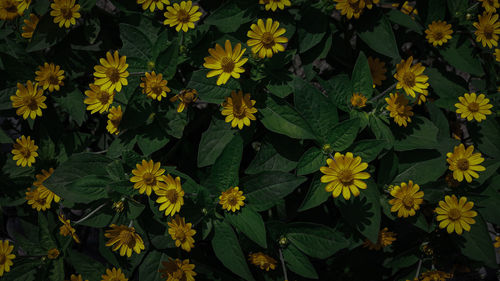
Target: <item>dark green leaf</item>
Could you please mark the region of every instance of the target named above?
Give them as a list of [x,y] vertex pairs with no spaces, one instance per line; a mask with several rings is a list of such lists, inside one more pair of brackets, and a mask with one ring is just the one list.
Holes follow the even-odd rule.
[[360,156],[364,162],[370,162],[376,159],[376,158],[384,148],[387,142],[383,140],[367,139],[368,140],[362,140],[355,143],[347,150],[352,152],[356,156]]
[[389,20],[392,22],[400,25],[416,32],[419,34],[423,34],[423,29],[421,25],[410,16],[398,10],[391,10],[386,14]]
[[36,31],[34,32],[30,42],[26,48],[26,52],[31,52],[43,50],[52,46],[53,46],[63,40],[66,35],[68,30],[65,28],[60,28],[57,24],[53,23],[53,17],[48,15],[41,17],[40,21],[36,27]]
[[74,267],[77,273],[82,275],[84,280],[100,280],[103,273],[105,273],[105,267],[99,262],[95,260],[89,256],[73,250],[70,253],[68,257],[69,261]]
[[266,235],[266,231],[263,219],[262,219],[261,215],[252,209],[251,205],[245,205],[240,211],[235,213],[227,212],[225,214],[226,220],[231,224],[237,229],[245,234],[249,238],[263,248],[267,248]]
[[254,158],[245,171],[245,173],[250,174],[255,174],[266,171],[277,171],[288,172],[292,170],[297,167],[297,162],[291,160],[280,154],[272,144],[268,142],[264,142]]
[[377,52],[384,55],[392,58],[399,59],[400,57],[395,37],[391,25],[384,15],[366,14],[362,23],[360,27],[359,36],[368,46]]
[[234,137],[224,149],[221,154],[217,159],[211,169],[210,175],[206,181],[205,186],[206,186],[214,190],[224,191],[229,188],[237,185],[239,180],[239,169],[243,151],[243,139],[239,136]]
[[362,93],[365,97],[370,98],[373,92],[373,83],[370,69],[367,58],[363,52],[360,52],[355,64],[352,75],[353,91],[355,93]]
[[326,16],[319,10],[310,6],[300,12],[302,17],[297,31],[299,38],[299,51],[303,53],[317,45],[322,39],[325,35],[328,25],[328,21]]
[[289,244],[283,251],[283,256],[287,266],[287,268],[301,276],[306,277],[304,278],[318,279],[318,275],[314,267],[306,256],[300,252],[300,250],[292,244]]
[[465,239],[465,244],[463,245],[462,252],[463,254],[473,260],[479,261],[483,263],[487,266],[491,268],[497,268],[497,266],[494,247],[489,234],[488,227],[486,223],[480,214],[473,219],[477,222],[472,225],[470,232],[464,231],[463,236]]
[[231,129],[230,125],[222,120],[217,119],[213,118],[208,129],[202,134],[201,139],[199,145],[197,162],[199,167],[208,166],[214,164],[216,160],[222,152],[226,146],[234,137],[236,130]]
[[313,179],[304,200],[298,210],[300,212],[316,207],[327,201],[331,194],[330,192],[325,191],[326,183],[321,183],[320,179],[321,175],[320,174],[316,174]]
[[[120,23],[120,37],[123,43],[120,55],[127,55],[127,62],[133,67],[142,65],[143,71],[147,69],[147,63],[151,60],[150,56],[152,48],[152,42],[148,37],[139,27],[124,23]],[[137,63],[133,64],[129,62],[129,58],[133,58],[138,59]]]
[[346,149],[353,143],[357,136],[357,133],[359,129],[359,118],[351,119],[342,122],[336,125],[329,130],[331,131],[327,139],[328,142],[335,151],[342,151]]
[[343,234],[323,225],[311,223],[294,223],[289,225],[286,236],[292,244],[298,248],[301,251],[309,256],[322,259],[327,258],[336,253],[336,252],[349,246],[349,241],[345,239]]
[[437,138],[438,133],[438,129],[431,121],[426,118],[421,117],[417,117],[411,120],[413,121],[404,129],[404,135],[396,135],[396,140],[394,144],[394,149],[397,151],[404,151],[416,149],[433,149],[438,145]]
[[460,36],[454,36],[450,41],[445,48],[440,49],[440,53],[447,62],[459,70],[469,73],[475,76],[482,76],[484,73],[483,69],[481,65],[481,61],[473,53],[473,48],[471,44],[470,40]]
[[350,79],[348,75],[344,74],[340,74],[326,81],[319,78],[319,81],[322,86],[327,92],[328,97],[332,103],[340,109],[348,112],[349,110],[348,104],[353,93],[353,86]]
[[165,278],[161,278],[161,274],[159,270],[164,268],[162,262],[168,262],[168,256],[164,253],[156,251],[152,251],[148,253],[139,267],[139,276],[140,280],[144,280],[159,281],[165,280]]
[[198,90],[200,100],[211,103],[220,104],[225,100],[225,97],[229,97],[232,91],[235,91],[240,88],[239,84],[236,79],[230,78],[227,83],[219,86],[216,85],[216,81],[217,77],[213,78],[207,78],[206,75],[209,72],[206,70],[197,70],[199,71],[194,71],[188,84],[188,88],[192,88]]
[[217,27],[221,32],[226,33],[231,33],[237,31],[240,26],[252,20],[253,16],[252,14],[255,9],[256,5],[249,5],[248,0],[245,4],[245,1],[240,1],[236,2],[230,1],[220,7],[209,15],[204,21],[205,24],[213,25]]
[[315,147],[311,147],[310,149],[306,151],[300,159],[297,165],[297,175],[304,175],[313,173],[319,170],[320,167],[326,164],[327,155],[324,154],[319,148]]

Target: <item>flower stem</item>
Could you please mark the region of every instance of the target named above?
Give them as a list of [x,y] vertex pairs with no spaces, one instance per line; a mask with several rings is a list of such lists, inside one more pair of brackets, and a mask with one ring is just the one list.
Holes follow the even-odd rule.
[[281,264],[283,269],[284,279],[286,281],[288,280],[287,272],[283,256],[281,248],[279,248],[279,253]]
[[87,219],[102,208],[108,203],[103,203],[84,217],[79,220],[75,222],[74,223],[74,224],[78,224],[86,220]]
[[131,76],[141,76],[145,75],[145,72],[132,72],[128,74]]
[[377,100],[381,97],[385,95],[389,92],[393,90],[396,87],[397,83],[395,83],[392,85],[384,91],[378,95],[372,98],[370,101],[372,101],[372,102]]
[[415,277],[415,279],[419,277],[417,276],[419,276],[422,263],[422,259],[420,259],[418,265]]

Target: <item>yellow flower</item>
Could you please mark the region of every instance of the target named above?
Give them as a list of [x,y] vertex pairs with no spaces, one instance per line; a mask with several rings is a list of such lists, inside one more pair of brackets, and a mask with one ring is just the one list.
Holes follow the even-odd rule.
[[256,266],[260,267],[261,270],[267,270],[265,271],[273,270],[275,269],[277,261],[271,257],[261,252],[256,252],[258,253],[253,253],[249,254],[249,261]]
[[21,116],[25,119],[29,117],[34,120],[38,116],[42,116],[42,109],[48,108],[44,102],[47,98],[43,94],[43,89],[39,89],[37,83],[33,84],[29,79],[27,82],[27,87],[17,82],[17,87],[16,94],[10,97],[12,104],[13,108],[17,108],[16,113],[17,115]]
[[446,279],[452,278],[453,275],[442,271],[435,270],[431,270],[421,274],[419,278],[420,281],[446,281]]
[[367,99],[363,94],[359,93],[353,93],[350,100],[352,106],[355,107],[361,108],[366,106]]
[[494,56],[495,54],[495,58],[497,62],[500,62],[500,49],[495,49]]
[[18,12],[19,15],[23,15],[25,10],[28,9],[32,1],[30,0],[17,0],[19,1],[17,6]]
[[491,110],[490,110],[493,106],[489,103],[489,99],[485,98],[485,94],[479,94],[479,96],[476,96],[476,93],[467,94],[466,92],[463,97],[459,97],[460,103],[456,103],[455,106],[457,108],[456,113],[461,114],[461,118],[467,119],[468,121],[472,121],[474,118],[477,122],[481,122],[482,120],[486,120],[486,115],[492,114]]
[[244,201],[247,197],[243,196],[243,191],[240,191],[238,186],[235,187],[232,187],[225,191],[219,196],[219,204],[222,205],[222,209],[227,209],[225,210],[235,212],[245,205]]
[[270,17],[266,21],[265,25],[263,19],[258,19],[257,24],[252,24],[249,31],[247,33],[248,38],[252,38],[247,41],[247,45],[251,47],[252,53],[257,54],[261,58],[271,58],[274,53],[282,52],[286,48],[281,44],[285,44],[289,41],[286,37],[279,37],[287,31],[283,28],[278,29],[279,25],[279,21],[273,21]]
[[385,227],[385,228],[379,231],[379,233],[378,238],[376,243],[372,243],[369,239],[366,239],[363,245],[363,247],[367,247],[371,250],[379,250],[383,248],[392,244],[392,242],[396,241],[396,237],[395,239],[396,234],[392,232],[389,232],[387,227]]
[[37,189],[40,193],[42,198],[46,198],[50,205],[53,199],[54,202],[59,202],[61,198],[49,189],[42,184],[46,180],[53,174],[54,170],[55,169],[51,168],[48,171],[44,169],[41,170],[41,174],[37,174],[36,177],[37,180],[32,184],[37,187]]
[[164,183],[162,182],[159,183],[159,188],[155,192],[158,197],[156,202],[161,204],[159,210],[165,212],[165,216],[173,216],[175,213],[180,212],[181,206],[184,205],[184,201],[183,197],[184,195],[184,191],[181,186],[180,177],[173,178],[169,173],[164,178]]
[[57,248],[53,248],[49,250],[48,249],[47,256],[50,259],[55,259],[59,256],[60,252]]
[[451,24],[447,24],[447,23],[448,22],[439,20],[437,21],[433,21],[429,26],[428,24],[428,29],[425,30],[426,35],[426,39],[435,47],[438,45],[441,46],[445,43],[450,39],[452,38],[451,33],[452,35],[453,31],[451,28]]
[[265,5],[265,10],[267,11],[272,10],[273,12],[277,10],[277,8],[284,10],[285,6],[289,7],[291,4],[290,0],[259,0],[259,4],[261,4]]
[[9,272],[10,268],[13,264],[12,260],[16,257],[12,252],[14,248],[14,246],[13,245],[9,245],[9,241],[7,240],[0,240],[0,277],[4,275],[4,272]]
[[137,4],[141,5],[142,3],[142,8],[143,10],[147,10],[149,7],[150,12],[154,12],[157,7],[159,11],[164,9],[164,4],[167,5],[168,5],[171,3],[167,0],[137,0]]
[[189,259],[184,260],[182,261],[178,259],[173,259],[169,257],[168,262],[162,261],[163,268],[159,269],[160,274],[161,272],[161,277],[167,281],[195,281],[194,276],[198,275],[194,271],[195,265],[189,263]]
[[110,105],[112,104],[114,99],[115,93],[104,90],[97,85],[93,84],[89,84],[90,90],[85,91],[86,98],[84,99],[84,103],[88,105],[86,109],[90,111],[92,115],[97,112],[102,113],[109,110]]
[[80,8],[80,4],[75,4],[75,0],[54,0],[54,2],[49,6],[53,9],[50,11],[50,15],[54,17],[53,22],[57,24],[62,28],[64,25],[67,29],[72,25],[76,25],[76,19],[81,17],[80,13],[78,12]]
[[31,13],[29,16],[29,19],[24,19],[25,26],[22,26],[23,33],[20,35],[24,38],[32,38],[34,32],[38,23],[39,23],[39,19],[35,14]]
[[65,84],[61,81],[65,79],[64,74],[64,70],[60,69],[60,65],[55,65],[52,63],[49,64],[44,62],[44,66],[39,66],[40,70],[35,72],[36,76],[35,80],[38,81],[39,85],[43,87],[43,90],[49,89],[50,92],[53,92],[54,90],[59,91],[61,86]]
[[372,78],[374,84],[378,86],[382,85],[382,81],[386,80],[385,72],[386,74],[387,70],[385,67],[385,62],[381,61],[377,58],[373,59],[372,57],[368,57],[368,62]]
[[467,198],[464,196],[459,199],[454,195],[450,196],[446,195],[444,201],[439,201],[439,206],[434,210],[437,214],[437,221],[440,222],[439,226],[441,229],[446,228],[448,233],[452,233],[454,231],[461,236],[463,230],[470,231],[470,225],[475,223],[475,220],[471,218],[478,216],[476,211],[471,210],[475,204],[471,201],[467,202]]
[[44,211],[50,208],[51,204],[52,203],[46,199],[48,198],[42,196],[39,190],[39,189],[30,190],[32,189],[28,187],[27,192],[25,192],[26,196],[27,204],[31,205],[32,208],[37,210],[38,211]]
[[500,248],[500,236],[496,236],[495,238],[494,247],[496,248]]
[[60,235],[65,236],[71,236],[76,243],[80,243],[80,241],[78,235],[76,234],[76,230],[72,227],[69,219],[66,219],[64,215],[60,214],[58,217],[59,219],[63,224],[60,228]]
[[141,77],[142,83],[139,84],[142,89],[143,87],[142,92],[147,95],[147,97],[161,101],[162,97],[166,97],[167,93],[171,91],[167,86],[168,81],[163,79],[161,74],[157,75],[154,71],[150,73],[146,72],[145,77]]
[[367,4],[365,4],[368,9],[372,9],[373,5],[373,4],[377,4],[381,1],[379,0],[360,0],[362,1],[366,3]]
[[221,112],[223,116],[226,116],[225,120],[228,124],[230,121],[233,128],[237,126],[241,130],[245,126],[243,125],[250,126],[250,120],[256,120],[256,118],[253,114],[257,112],[257,110],[254,106],[256,102],[255,100],[251,100],[250,94],[243,95],[241,90],[237,93],[234,91],[231,92],[231,97],[226,97],[226,101],[222,103],[223,108]]
[[[416,16],[418,13],[417,9],[414,6],[410,5],[408,1],[405,1],[401,7],[401,12],[405,13],[403,14],[411,15],[413,19],[415,14]],[[398,3],[394,3],[393,2],[392,7],[398,8],[400,4]]]
[[118,128],[121,122],[123,114],[121,107],[122,106],[115,107],[114,105],[109,111],[108,117],[107,126],[106,128],[109,133],[114,134],[119,134],[119,130]]
[[409,216],[414,216],[419,208],[423,201],[424,192],[419,190],[419,185],[414,183],[410,180],[407,184],[402,181],[401,186],[395,186],[390,192],[394,199],[392,199],[388,202],[392,205],[391,212],[397,212],[397,216],[406,218]]
[[157,191],[159,188],[159,182],[166,181],[163,175],[166,169],[160,169],[161,163],[159,162],[154,163],[153,160],[145,161],[147,160],[142,160],[142,164],[136,164],[136,169],[133,169],[132,172],[134,176],[129,180],[134,183],[134,188],[139,189],[139,193],[141,194],[145,193],[149,196],[152,190]]
[[368,163],[362,162],[361,156],[354,157],[351,152],[347,152],[345,155],[338,152],[334,154],[334,159],[328,158],[327,161],[328,166],[319,168],[324,175],[320,178],[322,183],[328,183],[324,189],[328,192],[332,192],[333,197],[336,198],[342,193],[345,200],[350,200],[351,194],[356,197],[360,194],[359,189],[366,189],[368,185],[362,180],[370,178],[370,174],[366,172],[362,172],[368,167]]
[[346,15],[347,18],[350,19],[353,17],[357,20],[359,18],[363,10],[365,3],[364,1],[356,0],[335,0],[336,4],[335,8],[341,12],[341,15]]
[[128,281],[121,269],[116,269],[114,266],[112,270],[108,269],[106,269],[106,274],[102,275],[102,281]]
[[136,233],[134,227],[128,227],[124,225],[120,225],[120,226],[111,223],[110,227],[111,229],[106,230],[104,236],[111,239],[104,245],[108,246],[112,246],[112,250],[115,251],[119,250],[121,256],[127,255],[127,257],[131,257],[133,251],[138,254],[145,249],[144,243],[140,235]]
[[38,147],[29,135],[27,139],[23,134],[20,138],[16,139],[16,142],[13,146],[12,152],[13,156],[13,161],[17,161],[15,165],[24,167],[27,166],[31,167],[32,163],[35,163],[35,159],[38,155],[37,151]]
[[176,26],[176,31],[178,32],[182,29],[183,32],[187,32],[189,28],[194,29],[195,27],[194,23],[200,20],[202,13],[197,10],[199,10],[199,6],[195,5],[192,5],[192,1],[183,1],[179,4],[174,2],[173,6],[168,6],[167,10],[164,14],[165,18],[166,18],[163,23],[164,25],[168,25],[171,27]]
[[15,0],[0,0],[0,20],[12,20],[19,16],[22,13],[19,13],[18,7],[19,1]]
[[109,52],[106,53],[106,58],[100,58],[101,65],[94,66],[94,75],[95,79],[94,84],[100,86],[102,90],[106,90],[110,92],[117,91],[115,92],[120,92],[123,86],[128,85],[127,77],[129,76],[129,72],[125,70],[128,68],[128,64],[126,64],[126,56],[121,56],[120,58],[118,51],[115,51],[113,55]]
[[500,8],[500,4],[498,0],[479,0],[477,1],[482,2],[482,6],[486,11],[487,12],[492,12],[490,13],[496,12],[496,9],[499,8]]
[[197,233],[192,227],[192,223],[185,223],[185,218],[181,217],[177,214],[174,219],[167,223],[169,227],[168,232],[171,236],[171,237],[175,242],[176,247],[180,247],[184,250],[188,252],[194,247],[194,242],[193,236]]
[[411,96],[415,98],[415,92],[427,94],[427,89],[429,85],[427,82],[428,76],[422,74],[425,69],[420,62],[412,66],[413,58],[411,55],[406,61],[402,60],[396,67],[397,71],[394,76],[398,81],[396,88],[399,89],[403,88],[407,95]]
[[427,100],[428,92],[429,91],[424,91],[426,92],[420,93],[418,94],[416,100],[417,98],[417,104],[420,105],[426,101]]
[[236,79],[240,78],[240,73],[243,73],[245,70],[241,67],[247,62],[248,58],[241,58],[244,53],[246,49],[241,50],[241,44],[237,43],[233,51],[230,41],[226,39],[225,44],[225,50],[218,44],[216,44],[215,49],[211,48],[208,50],[211,56],[204,58],[205,62],[203,65],[205,67],[212,70],[207,73],[207,78],[213,77],[218,75],[217,85],[225,84],[231,76]]
[[393,94],[391,92],[390,97],[386,98],[385,99],[388,105],[386,108],[390,113],[390,117],[394,118],[394,121],[400,126],[407,126],[407,123],[412,122],[410,117],[414,115],[412,111],[412,107],[407,105],[409,101],[403,94],[399,93]]
[[498,21],[499,15],[485,12],[483,14],[478,16],[478,22],[474,22],[473,25],[477,30],[475,32],[477,42],[481,42],[483,47],[493,48],[493,46],[498,46],[498,42],[500,31],[500,22]]
[[453,153],[451,152],[447,153],[447,161],[449,164],[449,170],[453,171],[453,178],[460,182],[465,178],[467,182],[472,182],[472,177],[477,178],[479,177],[476,171],[485,171],[485,167],[478,165],[484,161],[484,157],[481,157],[481,153],[473,153],[474,148],[473,144],[465,149],[464,145],[460,144],[459,146],[455,146]]
[[170,99],[171,102],[176,102],[174,101],[180,100],[180,102],[177,108],[177,112],[182,112],[184,109],[186,107],[191,103],[195,102],[198,98],[198,92],[194,89],[184,89],[178,94],[171,98]]
[[[70,277],[70,280],[73,281],[83,281],[83,279],[81,275],[80,273],[80,275],[76,275],[72,274]],[[87,281],[89,280],[84,280]]]

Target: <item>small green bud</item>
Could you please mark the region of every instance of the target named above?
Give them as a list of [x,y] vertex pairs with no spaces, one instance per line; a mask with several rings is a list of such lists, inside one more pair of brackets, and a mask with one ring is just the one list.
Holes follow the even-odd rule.
[[153,61],[149,61],[147,64],[148,71],[149,69],[150,71],[154,69],[155,67],[155,62]]
[[279,244],[281,247],[285,247],[288,243],[288,239],[284,236],[281,236],[279,240]]
[[201,211],[204,216],[208,214],[208,210],[206,208],[202,208],[202,210]]
[[333,151],[333,149],[330,144],[326,144],[324,145],[323,145],[322,149],[323,153],[327,155],[332,153]]
[[179,53],[182,54],[183,54],[187,52],[187,47],[184,45],[180,45],[179,48]]
[[466,16],[466,20],[471,20],[472,16],[470,13],[467,13]]

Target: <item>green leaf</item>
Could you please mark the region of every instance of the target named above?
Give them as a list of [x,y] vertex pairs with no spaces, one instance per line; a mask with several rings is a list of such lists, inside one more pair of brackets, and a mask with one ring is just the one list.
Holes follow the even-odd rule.
[[230,96],[231,92],[236,90],[240,88],[239,84],[236,80],[231,78],[227,83],[219,86],[216,85],[216,78],[207,78],[206,75],[208,72],[208,70],[197,70],[199,71],[194,71],[189,82],[187,87],[195,89],[198,91],[200,100],[211,103],[219,104],[223,102],[225,98]]
[[328,142],[335,151],[342,151],[346,149],[353,143],[357,136],[357,133],[359,129],[359,118],[351,119],[342,122],[336,125],[330,129],[331,131],[327,139]]
[[237,31],[241,25],[251,21],[254,16],[252,15],[255,11],[256,5],[250,5],[250,2],[240,1],[235,2],[233,1],[229,1],[214,11],[204,20],[204,24],[214,25],[223,33],[231,33]]
[[249,238],[263,248],[267,248],[266,235],[266,231],[263,219],[262,219],[261,215],[252,209],[251,205],[246,205],[238,212],[234,213],[226,212],[225,215],[227,221],[237,229],[245,234]]
[[106,268],[99,262],[95,260],[89,256],[73,250],[71,250],[68,256],[69,261],[73,266],[78,274],[81,274],[84,280],[100,280],[102,275],[105,271]]
[[283,256],[287,266],[287,268],[299,275],[305,277],[305,278],[318,279],[318,275],[314,267],[306,256],[300,252],[300,250],[292,244],[283,249]]
[[12,143],[13,141],[10,136],[8,136],[6,132],[2,129],[0,127],[0,143],[5,144]]
[[317,45],[322,40],[326,33],[328,25],[328,20],[324,13],[317,9],[309,6],[305,9],[301,10],[301,19],[299,23],[297,32],[299,39],[299,50],[302,54]]
[[497,268],[495,252],[488,230],[488,226],[480,214],[473,219],[477,222],[472,225],[470,232],[464,231],[463,236],[465,238],[465,242],[462,249],[462,253],[466,256],[473,260],[478,261],[483,263],[487,266],[491,268]]
[[321,166],[325,165],[327,157],[318,147],[312,147],[304,153],[300,159],[297,165],[297,175],[304,175],[313,173],[318,171]]
[[365,14],[362,22],[359,27],[359,37],[371,48],[375,51],[386,56],[396,59],[400,59],[398,48],[394,34],[391,25],[387,19],[383,14],[376,15],[375,12],[371,14]]
[[214,251],[217,258],[221,261],[224,266],[234,273],[246,280],[254,281],[254,279],[249,269],[245,258],[237,237],[230,225],[226,221],[215,225],[215,234],[211,242]]
[[140,88],[137,87],[128,101],[127,106],[124,111],[122,120],[120,123],[120,130],[124,129],[128,129],[140,127],[144,126],[148,121],[151,115],[151,109],[152,103],[151,99],[147,98],[146,95],[142,94]]
[[140,266],[138,271],[140,280],[161,281],[165,280],[165,278],[161,278],[161,274],[159,270],[164,268],[161,262],[167,262],[168,258],[167,254],[156,251],[152,251],[147,253],[147,254]]
[[313,179],[306,195],[298,210],[300,212],[316,207],[327,201],[331,194],[330,192],[325,191],[326,183],[321,183],[320,179],[321,175],[320,174],[316,174]]
[[411,120],[413,121],[404,130],[403,134],[396,134],[396,140],[394,144],[394,149],[397,151],[404,151],[416,149],[431,149],[435,148],[438,144],[437,137],[439,129],[429,120],[423,117],[417,117]]
[[75,89],[68,93],[64,92],[57,95],[52,96],[59,104],[63,110],[67,112],[76,123],[81,126],[83,122],[86,118],[85,114],[85,110],[86,106],[83,102],[85,97],[79,89]]
[[392,148],[394,141],[394,137],[389,127],[379,118],[373,115],[370,115],[369,124],[370,127],[372,131],[377,139],[386,141],[386,145],[385,148],[388,149]]
[[265,172],[250,176],[241,179],[240,186],[243,191],[246,198],[255,210],[262,211],[269,209],[277,203],[283,198],[294,191],[294,190],[307,179],[304,177],[298,177],[288,173],[273,171],[275,172]]
[[470,41],[465,38],[459,38],[462,36],[453,36],[444,48],[440,48],[440,53],[447,62],[459,70],[469,73],[474,76],[481,76],[485,74],[481,65],[481,60],[476,56],[473,53],[474,50]]
[[[145,71],[147,68],[147,63],[151,60],[150,56],[152,48],[152,42],[148,36],[137,26],[132,25],[124,23],[119,24],[120,30],[120,37],[123,43],[122,49],[120,51],[120,55],[126,55],[129,66],[132,70]],[[129,60],[129,58],[133,58],[138,59],[135,61]]]
[[211,169],[210,175],[206,181],[205,186],[206,186],[214,190],[224,191],[229,188],[237,185],[239,180],[239,169],[243,151],[243,138],[239,135],[234,138],[231,141],[224,149],[221,154],[217,159]]
[[255,174],[266,171],[277,171],[288,172],[292,170],[297,167],[297,162],[291,160],[282,155],[270,142],[264,142],[257,153],[257,154],[248,167],[245,171],[245,173],[250,174]]
[[166,50],[159,54],[156,60],[155,67],[156,72],[163,74],[165,80],[169,80],[173,78],[176,72],[179,59],[178,52],[179,54],[179,47],[178,40],[174,39],[169,45]]
[[480,132],[484,132],[472,137],[477,139],[478,148],[481,152],[485,154],[496,158],[500,158],[500,149],[498,145],[500,142],[500,125],[494,118],[488,118],[480,123]]
[[419,9],[419,11],[423,10],[425,11],[424,15],[420,15],[425,17],[425,24],[430,24],[434,21],[441,20],[445,18],[446,10],[446,0],[432,0],[434,1],[430,1],[426,2],[427,6],[426,9]]
[[400,164],[399,169],[399,173],[393,181],[394,183],[406,182],[410,180],[421,185],[433,181],[437,180],[441,176],[442,176],[447,169],[446,160],[442,157],[439,157],[432,159],[418,162],[412,161],[406,165]]
[[19,259],[21,260],[14,260],[13,263],[14,263],[8,273],[4,273],[4,276],[2,276],[2,281],[17,281],[21,280],[26,281],[35,281],[35,274],[37,273],[38,269],[42,264],[41,259],[30,260],[24,259],[25,260]]
[[48,250],[54,248],[56,248],[56,244],[50,232],[47,218],[45,213],[39,212],[38,212],[39,240],[40,246],[44,248],[44,250]]
[[65,28],[59,28],[58,24],[53,23],[53,16],[48,16],[41,17],[40,21],[36,27],[36,32],[33,33],[33,36],[26,49],[27,52],[33,52],[43,50],[47,48],[51,47],[63,40],[69,30]]
[[423,34],[423,28],[418,22],[413,19],[408,15],[398,10],[390,10],[386,15],[388,19],[392,22],[404,27],[405,27],[418,33],[419,34]]
[[321,78],[317,78],[322,86],[327,92],[328,97],[333,104],[340,109],[347,112],[350,111],[348,104],[353,93],[353,86],[349,77],[347,74],[341,74],[327,80],[322,80]]
[[350,243],[345,239],[343,234],[328,227],[319,224],[309,223],[294,223],[289,225],[286,235],[289,241],[301,251],[309,256],[321,259],[328,258],[340,250],[348,247]]
[[362,93],[365,97],[370,98],[373,92],[373,82],[370,69],[367,58],[363,52],[360,52],[355,64],[352,75],[353,91],[355,93]]
[[355,143],[347,150],[352,152],[356,156],[360,156],[363,162],[370,162],[376,159],[376,158],[384,148],[387,142],[383,140],[367,139],[368,140],[362,140]]
[[54,281],[63,281],[64,279],[65,274],[64,273],[64,260],[61,258],[59,258],[52,261],[52,267],[50,271],[49,280]]
[[143,127],[137,133],[137,143],[139,147],[145,156],[148,156],[164,147],[170,140],[167,134],[163,131],[158,123],[156,122],[151,124]]
[[456,110],[454,104],[458,102],[458,97],[469,91],[465,89],[464,80],[459,80],[456,76],[452,76],[448,74],[440,72],[438,69],[432,68],[426,68],[425,74],[429,76],[429,82],[432,89],[440,98],[435,103],[435,105],[448,110]]
[[202,134],[201,139],[199,144],[198,155],[197,161],[198,167],[203,167],[208,166],[214,164],[217,158],[221,154],[223,150],[226,146],[235,136],[236,130],[232,130],[230,125],[222,120],[217,119],[213,118],[208,129]]
[[286,102],[271,95],[268,95],[266,102],[266,107],[259,110],[263,117],[260,120],[267,129],[273,132],[283,134],[292,138],[299,139],[315,139],[316,137],[307,123],[299,113]]

